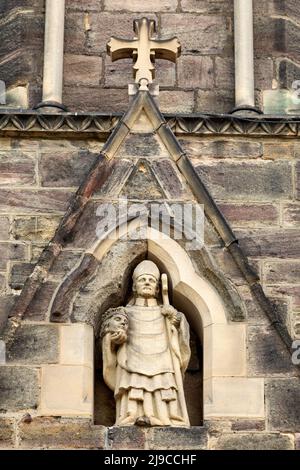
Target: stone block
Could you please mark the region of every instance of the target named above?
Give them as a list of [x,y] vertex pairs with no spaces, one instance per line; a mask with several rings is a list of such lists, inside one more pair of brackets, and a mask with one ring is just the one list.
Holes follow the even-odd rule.
[[178,200],[183,199],[187,199],[192,200],[193,196],[190,189],[185,182],[182,177],[175,165],[169,158],[161,158],[158,160],[152,160],[151,165],[152,169],[161,185],[164,191],[168,194],[168,198]]
[[[104,0],[104,11],[122,11],[127,10],[125,11],[139,12],[141,8],[140,0],[129,0],[125,4],[123,0]],[[152,0],[143,6],[145,12],[163,12],[176,11],[177,5],[177,0]]]
[[27,254],[27,248],[25,244],[2,242],[4,243],[0,243],[0,269],[5,270],[7,261],[10,261],[17,260],[21,261],[25,259]]
[[6,278],[4,274],[0,274],[0,296],[3,293],[6,287]]
[[225,0],[210,0],[208,3],[207,0],[181,0],[181,7],[183,12],[194,12],[207,14],[208,13],[214,13],[231,14],[233,10],[232,2],[228,2]]
[[[215,68],[216,85],[218,89],[222,90],[226,89],[230,90],[234,90],[235,86],[234,61],[232,57],[216,57]],[[264,57],[263,59],[255,58],[255,84],[257,89],[272,89],[273,71],[273,62],[272,58]]]
[[45,363],[57,363],[59,359],[59,333],[57,325],[26,325],[22,324],[17,330],[12,345],[7,353],[7,360],[9,363],[26,364],[35,364],[39,365]]
[[17,298],[17,296],[11,295],[0,296],[0,332],[2,331],[6,324],[10,313]]
[[193,112],[194,106],[194,93],[191,91],[187,91],[175,90],[177,91],[169,90],[161,90],[159,97],[159,105],[161,113],[174,113],[176,114]]
[[291,432],[299,432],[300,426],[300,404],[299,381],[299,377],[295,378],[287,378],[269,379],[266,384],[266,396],[268,427],[271,431]]
[[284,226],[289,227],[299,226],[300,224],[300,205],[298,204],[287,204],[283,206],[283,222]]
[[213,140],[206,140],[205,138],[193,137],[181,138],[180,141],[181,145],[190,157],[232,159],[236,158],[238,159],[243,158],[247,159],[254,158],[260,158],[263,154],[263,146],[259,142],[235,139],[213,138]]
[[231,112],[235,104],[234,89],[224,89],[220,90],[216,88],[215,90],[196,90],[196,94],[195,107],[194,111],[201,113],[213,113],[211,112],[220,113],[227,113]]
[[93,368],[93,355],[94,337],[93,328],[89,325],[85,324],[73,323],[74,324],[62,325],[60,328],[60,363],[66,365],[85,365]]
[[180,57],[177,64],[178,76],[178,85],[183,88],[193,88],[210,89],[214,89],[214,70],[213,61],[211,57],[207,56],[202,56],[186,55]]
[[81,416],[92,417],[93,411],[93,369],[85,366],[71,365],[47,365],[42,366],[41,383],[41,401],[39,411],[39,415],[48,416]]
[[215,441],[211,449],[216,450],[294,450],[294,441],[292,436],[276,433],[261,433],[226,433]]
[[265,229],[248,229],[247,232],[240,230],[236,230],[236,234],[240,245],[247,256],[259,258],[260,257],[268,257],[288,259],[289,258],[298,258],[299,254],[300,246],[299,231],[295,229],[286,230],[276,229],[271,230]]
[[268,160],[275,160],[279,159],[282,160],[283,158],[292,159],[294,155],[294,143],[292,142],[274,142],[270,143],[268,142],[264,142],[263,145],[263,157]]
[[20,449],[32,449],[36,448],[43,449],[103,449],[105,445],[106,428],[102,426],[93,426],[88,420],[82,419],[64,419],[48,417],[36,417],[27,422],[22,421],[19,426]]
[[26,189],[22,190],[18,189],[12,190],[4,189],[0,189],[0,210],[11,213],[19,212],[26,213],[36,213],[45,212],[49,213],[58,212],[65,212],[70,197],[73,193],[57,189],[55,190],[28,190]]
[[296,187],[295,185],[296,191],[296,199],[300,200],[300,161],[298,161],[295,167],[296,177]]
[[43,243],[45,242],[49,242],[52,238],[53,237],[58,226],[61,218],[59,217],[51,216],[53,217],[42,216],[37,218],[36,235],[34,239],[35,242]]
[[38,289],[26,310],[24,317],[26,320],[35,321],[46,321],[51,300],[55,291],[58,287],[58,283],[52,281],[48,281],[43,283],[39,289]]
[[8,217],[2,216],[4,217],[0,217],[0,240],[2,240],[4,241],[9,239],[10,231],[10,223]]
[[82,253],[75,252],[69,251],[62,251],[59,255],[55,260],[49,271],[51,278],[59,279],[73,269],[77,265],[79,261],[82,256]]
[[248,375],[253,376],[268,376],[277,374],[280,375],[286,375],[295,373],[290,356],[285,346],[275,330],[275,329],[269,326],[248,326]]
[[30,276],[34,268],[34,265],[30,263],[16,263],[18,264],[13,264],[11,269],[9,282],[9,286],[13,289],[20,290],[23,286],[28,277],[29,276]]
[[147,437],[147,443],[150,450],[206,450],[208,438],[207,431],[205,427],[194,426],[190,428],[171,427],[169,428],[151,428],[149,435]]
[[65,85],[88,86],[95,86],[99,85],[102,75],[102,58],[100,57],[82,55],[70,54],[64,54],[64,81]]
[[[204,328],[204,349],[203,353],[205,358],[204,365],[204,380],[212,377],[239,376],[246,376],[246,330],[245,325],[237,323],[229,325],[215,324],[209,325]],[[224,359],[226,356],[226,362]]]
[[85,0],[83,4],[81,0],[66,0],[66,9],[69,10],[90,11],[88,10],[95,11],[99,11],[101,7],[101,3],[97,0]]
[[145,449],[145,445],[146,439],[145,434],[145,430],[139,427],[133,426],[135,427],[129,426],[131,427],[114,427],[108,428],[108,433],[107,437],[108,441],[108,450],[141,450]]
[[14,429],[14,419],[10,418],[2,417],[0,417],[0,449],[3,448],[12,448],[14,443],[14,438],[15,434]]
[[264,397],[264,380],[260,378],[228,377],[216,377],[216,378],[204,380],[204,419],[227,417],[240,418],[264,418],[265,414]]
[[232,46],[231,42],[232,38],[230,30],[225,17],[214,15],[196,15],[187,13],[181,14],[162,14],[161,19],[161,30],[163,35],[162,39],[171,37],[175,35],[179,38],[182,45],[182,50],[183,54],[196,53],[200,53],[204,55],[211,54],[225,54],[231,50]]
[[39,398],[39,373],[37,369],[19,366],[0,366],[0,410],[11,412],[30,408],[37,409]]
[[12,234],[15,240],[22,240],[31,241],[35,240],[36,234],[36,226],[37,224],[36,217],[19,217],[14,219],[12,229]]
[[236,421],[232,423],[231,428],[232,431],[264,431],[265,429],[265,420],[236,420]]
[[22,152],[16,151],[4,152],[0,151],[0,186],[19,186],[25,185],[27,186],[36,184],[35,167],[36,161],[30,154]]
[[124,140],[122,144],[117,153],[117,156],[124,158],[136,157],[140,158],[145,157],[169,157],[169,154],[161,140],[156,134],[150,133],[140,134],[136,134],[130,133]]
[[202,163],[197,159],[193,157],[192,162],[196,168],[197,173],[216,199],[229,199],[239,200],[247,198],[252,199],[252,201],[267,200],[271,201],[290,198],[292,191],[292,177],[291,173],[292,169],[290,163],[286,162],[247,162],[247,166],[242,162],[222,162],[221,166],[219,162]]
[[126,111],[128,108],[128,93],[127,89],[104,89],[97,87],[83,87],[76,88],[73,86],[64,86],[64,103],[70,111],[79,112],[77,111],[100,112],[118,112],[118,113]]
[[231,203],[226,204],[220,203],[218,206],[223,214],[230,224],[234,227],[239,227],[247,226],[251,227],[256,226],[268,226],[272,225],[273,226],[279,223],[279,207],[274,204],[268,204],[246,203],[237,204]]
[[264,275],[265,283],[270,285],[275,284],[280,284],[285,283],[289,284],[300,283],[300,261],[270,261],[264,263]]
[[297,433],[295,436],[295,440],[296,448],[295,446],[296,450],[300,450],[300,433]]
[[40,163],[40,171],[42,186],[49,187],[64,187],[79,186],[82,181],[86,176],[93,165],[97,158],[97,155],[88,151],[81,151],[77,152],[71,151],[73,152],[60,152],[57,154],[49,153],[42,153]]

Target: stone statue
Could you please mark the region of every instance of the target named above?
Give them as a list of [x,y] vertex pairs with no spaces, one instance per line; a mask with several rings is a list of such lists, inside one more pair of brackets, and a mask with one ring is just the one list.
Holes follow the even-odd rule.
[[108,387],[113,390],[116,402],[116,425],[121,426],[127,425],[156,426],[189,426],[189,421],[183,389],[183,377],[190,358],[189,337],[189,328],[185,316],[169,304],[166,283],[166,274],[161,275],[164,287],[162,294],[163,304],[159,305],[158,301],[159,293],[160,273],[155,263],[147,260],[140,263],[135,269],[133,275],[133,299],[124,307],[112,308],[106,311],[102,318],[100,335],[102,340],[103,366],[103,372],[104,380]]

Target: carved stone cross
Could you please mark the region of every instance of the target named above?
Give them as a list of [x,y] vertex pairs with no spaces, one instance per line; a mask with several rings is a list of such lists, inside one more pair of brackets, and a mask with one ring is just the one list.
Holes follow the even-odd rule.
[[176,37],[166,40],[158,40],[152,37],[156,31],[155,21],[143,18],[138,20],[134,20],[134,30],[136,37],[132,40],[126,40],[112,37],[107,45],[107,52],[113,61],[126,58],[133,58],[134,62],[133,69],[136,83],[140,83],[143,78],[150,84],[155,76],[155,69],[153,64],[156,58],[168,60],[174,62],[180,56],[181,50],[180,43]]

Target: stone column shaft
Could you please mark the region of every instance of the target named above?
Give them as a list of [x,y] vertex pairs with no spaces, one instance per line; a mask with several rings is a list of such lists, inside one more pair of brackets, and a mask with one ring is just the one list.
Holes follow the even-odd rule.
[[235,45],[235,104],[236,108],[243,107],[255,107],[254,86],[254,58],[253,35],[253,0],[234,0],[234,33],[235,37],[234,41]]
[[45,32],[44,55],[43,89],[43,103],[53,103],[62,104],[63,69],[64,36],[65,4],[65,0],[46,0]]

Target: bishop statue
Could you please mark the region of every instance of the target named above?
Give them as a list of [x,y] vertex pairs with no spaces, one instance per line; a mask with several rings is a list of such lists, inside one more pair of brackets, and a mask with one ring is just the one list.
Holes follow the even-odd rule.
[[[116,404],[116,426],[130,425],[151,426],[189,426],[189,421],[183,388],[183,378],[190,358],[189,337],[189,328],[185,316],[168,303],[167,278],[164,273],[160,279],[160,272],[156,264],[149,260],[145,260],[138,264],[133,273],[133,279],[132,298],[125,307],[112,308],[106,311],[102,318],[100,335],[102,340],[103,372],[105,383],[114,393]],[[162,279],[162,292],[160,292],[160,283]]]

